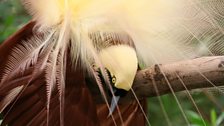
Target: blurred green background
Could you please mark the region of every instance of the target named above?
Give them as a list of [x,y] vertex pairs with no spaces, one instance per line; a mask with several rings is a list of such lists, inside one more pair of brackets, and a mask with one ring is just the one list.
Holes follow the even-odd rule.
[[[203,119],[207,126],[224,126],[224,121],[223,123],[224,117],[224,95],[217,92],[213,93],[206,91],[197,91],[191,92],[193,98],[198,107],[200,112],[203,117],[201,120],[200,114],[198,114],[195,108],[186,92],[176,93],[178,99],[189,122],[191,126],[204,126]],[[183,115],[178,107],[178,105],[173,96],[174,95],[168,94],[170,95],[165,95],[161,97],[148,98],[148,117],[150,122],[152,126],[169,126],[164,115],[164,111],[166,112],[169,119],[171,123],[171,126],[186,126],[188,125],[184,119]],[[30,20],[30,17],[23,8],[19,0],[0,0],[0,43],[4,41],[8,37],[14,33],[26,23]],[[159,98],[162,102],[160,105]]]
[[18,29],[24,25],[30,18],[28,14],[27,14],[23,8],[23,7],[20,2],[20,0],[0,0],[0,43],[4,41],[7,37],[11,35]]

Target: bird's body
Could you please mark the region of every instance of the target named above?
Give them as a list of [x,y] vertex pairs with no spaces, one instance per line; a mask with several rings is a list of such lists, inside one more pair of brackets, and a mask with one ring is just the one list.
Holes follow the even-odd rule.
[[[79,62],[76,69],[71,69],[73,65],[68,52],[67,58],[66,79],[65,92],[64,111],[64,115],[67,115],[63,118],[65,126],[82,125],[90,126],[105,125],[111,126],[116,125],[120,125],[124,123],[130,126],[139,125],[145,125],[145,118],[143,114],[141,109],[139,108],[139,104],[135,101],[131,101],[128,103],[120,105],[120,109],[122,114],[122,122],[116,109],[113,114],[115,121],[115,123],[111,117],[108,117],[109,111],[105,103],[97,103],[93,100],[94,94],[91,94],[86,83],[86,78],[90,75],[85,74],[85,70],[81,69],[81,65]],[[19,73],[16,75],[18,79],[12,78],[12,80],[9,80],[8,85],[2,86],[1,99],[1,109],[4,116],[4,120],[2,125],[10,124],[8,125],[22,125],[20,126],[29,125],[47,125],[46,96],[45,92],[46,90],[46,81],[43,73],[39,73],[35,76],[36,78],[30,82],[29,81],[32,77],[32,73],[34,70],[35,66],[30,66],[24,72],[24,74]],[[21,42],[28,39],[34,35],[32,34],[37,34],[33,29],[35,22],[30,22],[14,35],[4,42],[0,49],[2,53],[1,54],[1,62],[3,65],[0,69],[5,69],[4,66],[5,62],[7,58],[6,55],[11,54],[11,51]],[[60,104],[58,98],[58,92],[56,88],[55,88],[51,97],[52,101],[49,113],[49,120],[48,125],[60,125],[60,113],[59,115],[60,108]],[[6,101],[5,102],[5,98],[14,88],[16,93],[16,87],[20,87],[18,93]],[[124,37],[125,42],[130,42],[123,45],[127,46],[131,46],[133,42]],[[146,103],[144,99],[141,103],[145,109]],[[122,43],[122,39],[118,39],[121,40],[114,43],[121,45]],[[26,85],[27,87],[23,90]],[[106,48],[111,46],[112,44]],[[23,92],[20,94],[19,92]]]
[[[63,125],[68,126],[73,125],[86,126],[109,125],[124,125],[131,126],[148,124],[146,114],[146,103],[145,99],[139,101],[138,99],[117,106],[121,109],[117,109],[110,116],[107,94],[104,87],[114,96],[113,87],[134,93],[131,87],[137,70],[140,64],[143,66],[149,66],[153,64],[165,63],[192,58],[207,54],[212,55],[216,53],[222,53],[224,44],[217,40],[223,37],[222,25],[216,20],[222,19],[222,13],[219,14],[210,12],[213,8],[205,8],[205,6],[219,8],[220,1],[216,0],[212,3],[206,2],[186,0],[172,0],[168,2],[165,0],[47,0],[49,1],[22,0],[25,6],[33,17],[32,21],[3,43],[0,47],[0,61],[2,74],[0,72],[0,109],[4,116],[3,125]],[[94,84],[99,88],[98,94],[100,93],[106,102],[99,104],[94,100],[95,94],[91,93],[89,85]],[[112,76],[115,75],[117,82],[111,84],[107,74],[103,69],[107,69]],[[97,69],[101,71],[102,78],[96,72],[93,65],[97,66]],[[96,83],[89,83],[86,78],[91,78]]]

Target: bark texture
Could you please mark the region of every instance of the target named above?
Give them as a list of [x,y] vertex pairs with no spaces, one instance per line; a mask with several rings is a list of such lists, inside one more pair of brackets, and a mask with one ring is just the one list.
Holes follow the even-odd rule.
[[182,91],[187,89],[190,90],[200,88],[207,88],[212,87],[223,86],[224,84],[224,56],[213,56],[209,57],[206,57],[198,58],[190,60],[182,61],[170,64],[157,64],[149,68],[142,70],[138,71],[134,83],[133,88],[138,97],[152,97],[154,96],[166,94],[171,92],[171,86],[174,92]]

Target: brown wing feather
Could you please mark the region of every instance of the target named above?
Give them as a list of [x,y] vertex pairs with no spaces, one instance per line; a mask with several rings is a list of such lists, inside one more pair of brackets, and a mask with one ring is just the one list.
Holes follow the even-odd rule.
[[[44,73],[39,73],[35,79],[30,82],[31,74],[34,69],[34,65],[26,70],[23,75],[15,75],[14,79],[9,80],[0,87],[0,103],[3,103],[4,99],[12,89],[22,85],[26,88],[18,95],[17,95],[15,99],[11,99],[10,104],[7,104],[7,108],[2,108],[3,110],[2,115],[3,113],[4,119],[2,125],[8,124],[11,126],[21,126],[30,125],[34,126],[47,125],[46,94],[46,78],[44,77]],[[85,83],[84,77],[83,70],[78,67],[74,70],[71,70],[72,64],[70,58],[67,58],[67,64],[65,92],[65,101],[64,110],[65,114],[64,121],[64,125],[69,126],[79,125],[82,126],[95,126],[99,125],[97,116],[96,111],[95,103],[93,102],[92,97]],[[30,22],[3,43],[0,47],[0,58],[1,70],[3,71],[8,57],[12,51],[13,48],[20,44],[21,44],[22,40],[27,40],[31,38],[35,34],[37,34],[33,29],[35,22]],[[58,98],[59,96],[58,91],[55,89],[52,94],[50,108],[49,125],[55,126],[60,125],[59,102]],[[0,79],[3,76],[1,71],[0,75]],[[67,57],[69,57],[69,52]]]
[[[3,71],[5,64],[8,61],[6,60],[8,55],[12,52],[12,50],[17,44],[21,44],[22,40],[26,40],[31,38],[32,35],[33,37],[33,33],[32,31],[35,24],[35,22],[30,22],[27,24],[18,31],[13,35],[11,36],[0,45],[0,62],[1,66],[0,67],[0,71]],[[3,72],[0,72],[0,79],[1,79]]]

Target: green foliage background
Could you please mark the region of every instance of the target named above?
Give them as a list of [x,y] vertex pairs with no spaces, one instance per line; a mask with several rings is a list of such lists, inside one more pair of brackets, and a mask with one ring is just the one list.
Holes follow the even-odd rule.
[[[11,35],[29,21],[30,17],[25,11],[22,6],[19,0],[0,0],[0,43],[4,41],[8,37]],[[222,95],[216,92],[215,94],[203,91],[197,92],[198,91],[191,93],[204,119],[207,126],[224,126],[223,120],[224,118],[224,98],[222,93]],[[162,104],[173,126],[185,126],[188,124],[184,120],[183,116],[172,94],[169,95],[161,96]],[[188,119],[192,126],[204,126],[203,122],[200,116],[197,112],[190,99],[187,93],[182,92],[180,93],[176,93],[177,96],[183,109],[185,114],[186,114]],[[167,126],[167,123],[158,99],[159,97],[153,98],[148,98],[148,117],[150,122],[152,126]]]
[[0,0],[0,42],[3,42],[7,37],[11,35],[25,23],[31,18],[25,12],[25,11],[20,3],[20,0]]

